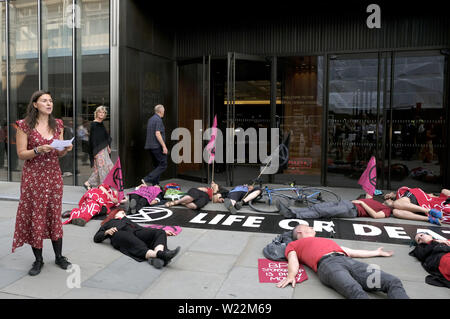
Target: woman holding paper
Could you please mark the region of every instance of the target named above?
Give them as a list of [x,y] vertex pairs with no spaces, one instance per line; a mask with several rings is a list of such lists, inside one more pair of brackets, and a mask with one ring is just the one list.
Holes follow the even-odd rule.
[[111,160],[110,155],[111,151],[110,146],[111,142],[111,138],[106,129],[103,123],[107,115],[107,109],[103,106],[99,106],[94,113],[94,120],[91,124],[90,131],[89,144],[91,167],[93,167],[93,172],[89,178],[84,184],[84,187],[88,190],[92,187],[98,187],[105,179],[114,165]]
[[62,254],[62,240],[63,234],[61,217],[63,188],[63,181],[58,158],[63,156],[73,149],[71,144],[60,151],[50,145],[55,140],[62,140],[64,127],[62,120],[54,118],[52,114],[53,108],[53,101],[49,92],[43,91],[36,91],[31,97],[25,118],[17,121],[16,146],[19,159],[25,160],[22,172],[20,201],[18,207],[12,251],[26,243],[31,245],[36,260],[28,274],[32,276],[39,274],[44,264],[42,255],[43,239],[51,239],[55,256],[55,263],[63,269],[67,269],[71,264]]

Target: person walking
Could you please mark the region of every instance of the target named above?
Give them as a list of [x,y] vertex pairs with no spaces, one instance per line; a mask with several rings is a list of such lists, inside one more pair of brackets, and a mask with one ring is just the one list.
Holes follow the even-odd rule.
[[293,241],[288,244],[285,250],[285,255],[288,261],[288,276],[277,284],[277,288],[283,288],[290,284],[295,288],[296,278],[299,268],[299,263],[304,263],[314,271],[317,272],[319,279],[323,284],[332,288],[345,297],[352,299],[368,299],[367,291],[381,291],[387,293],[387,297],[391,299],[409,299],[400,280],[396,277],[381,270],[378,273],[378,284],[373,284],[371,276],[374,275],[373,271],[368,271],[370,265],[353,259],[354,258],[385,257],[389,257],[393,255],[393,251],[384,251],[382,247],[372,251],[366,250],[357,250],[339,246],[337,243],[330,239],[326,238],[315,237],[316,233],[312,227],[305,225],[299,225],[293,229]]
[[62,120],[54,118],[52,114],[53,108],[53,101],[50,92],[44,91],[37,91],[32,94],[25,119],[17,120],[16,145],[18,158],[25,161],[22,170],[20,201],[18,207],[12,248],[12,252],[26,243],[30,245],[36,260],[28,274],[34,276],[39,274],[44,264],[42,253],[43,239],[51,239],[55,256],[55,263],[63,269],[67,269],[71,264],[62,254],[62,243],[63,233],[61,217],[63,188],[63,180],[58,158],[66,155],[73,148],[72,144],[60,152],[50,145],[54,140],[63,139],[64,127]]
[[93,187],[98,187],[104,180],[114,166],[110,158],[111,148],[110,149],[111,142],[111,138],[103,123],[107,116],[107,109],[103,106],[98,106],[94,113],[94,120],[91,124],[90,128],[89,145],[89,151],[91,166],[94,170],[88,180],[84,183],[84,187],[88,190]]
[[154,110],[155,114],[148,120],[147,127],[147,131],[145,149],[149,151],[153,164],[154,168],[148,175],[144,177],[143,182],[146,184],[158,185],[159,183],[161,174],[166,170],[167,166],[167,160],[168,150],[165,143],[165,128],[162,119],[165,113],[165,109],[163,105],[160,104],[155,106]]

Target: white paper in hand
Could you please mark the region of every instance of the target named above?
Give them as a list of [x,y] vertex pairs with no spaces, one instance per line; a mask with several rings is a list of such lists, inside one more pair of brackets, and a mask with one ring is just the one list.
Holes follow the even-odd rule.
[[59,151],[63,151],[65,147],[67,147],[71,145],[74,138],[70,139],[72,140],[60,140],[56,139],[49,145]]

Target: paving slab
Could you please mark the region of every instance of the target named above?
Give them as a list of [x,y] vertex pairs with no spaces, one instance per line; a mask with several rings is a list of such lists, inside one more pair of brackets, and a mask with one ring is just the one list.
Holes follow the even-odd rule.
[[138,262],[127,256],[122,256],[108,265],[91,277],[83,282],[81,286],[85,287],[96,288],[106,290],[115,290],[135,294],[141,294],[147,287],[151,285],[154,280],[160,276],[160,275],[165,269],[160,270],[156,269],[147,262]]
[[215,297],[222,284],[226,277],[226,274],[209,273],[198,271],[191,271],[168,268],[164,271],[153,285],[140,295],[140,298],[147,299],[211,299]]
[[275,284],[269,283],[260,283],[259,280],[257,267],[247,267],[237,266],[232,269],[219,291],[215,297],[219,299],[291,299],[293,294],[293,289],[279,289]]

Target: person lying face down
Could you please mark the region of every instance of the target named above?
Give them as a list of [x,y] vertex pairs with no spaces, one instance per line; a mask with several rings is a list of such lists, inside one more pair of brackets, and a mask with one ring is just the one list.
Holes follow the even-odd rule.
[[111,211],[107,218],[101,223],[101,227],[94,236],[94,242],[100,243],[109,238],[113,247],[128,256],[138,261],[147,261],[156,268],[159,269],[166,265],[181,251],[179,246],[173,250],[167,249],[167,236],[176,236],[172,231],[143,227],[126,217],[126,212],[122,209],[118,208]]
[[226,192],[228,192],[213,181],[209,187],[202,187],[192,188],[188,190],[187,195],[178,200],[167,202],[164,207],[171,207],[175,205],[182,205],[188,208],[197,210],[202,208],[206,205],[211,201],[214,203],[220,203],[224,201],[221,194]]
[[320,280],[323,284],[332,288],[345,297],[353,299],[368,299],[367,291],[375,292],[380,291],[387,293],[387,298],[398,299],[409,299],[406,293],[401,282],[398,278],[383,271],[380,271],[380,285],[373,285],[369,287],[370,277],[374,273],[366,271],[370,265],[353,259],[354,258],[364,258],[380,256],[385,257],[393,256],[393,252],[384,251],[382,247],[372,251],[366,250],[356,250],[340,246],[331,239],[316,237],[316,233],[312,227],[302,224],[294,228],[293,233],[293,241],[288,244],[285,250],[285,255],[288,260],[288,276],[277,284],[277,288],[283,288],[290,284],[295,287],[297,274],[299,270],[299,263],[305,264],[317,273]]

